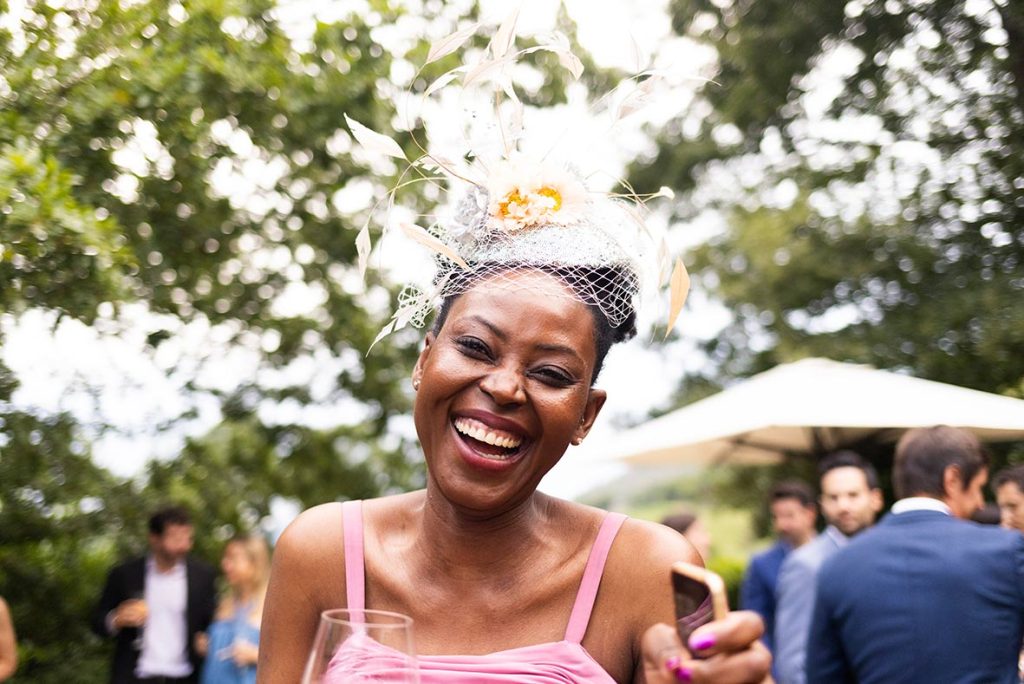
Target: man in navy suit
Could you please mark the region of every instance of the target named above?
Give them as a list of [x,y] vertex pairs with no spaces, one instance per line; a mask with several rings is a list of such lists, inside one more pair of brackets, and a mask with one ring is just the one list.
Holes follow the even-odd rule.
[[889,515],[826,561],[820,572],[807,656],[807,681],[811,684],[854,682],[861,684],[931,684],[937,682],[961,684],[1016,684],[1018,655],[1024,633],[1024,534],[966,521],[983,503],[982,490],[988,475],[988,460],[975,436],[957,428],[940,426],[907,431],[897,445],[893,477],[898,500]]
[[776,606],[775,596],[780,567],[791,551],[805,544],[815,537],[815,523],[817,515],[813,492],[810,486],[800,480],[789,480],[774,485],[769,497],[769,509],[774,529],[780,541],[767,550],[754,556],[748,565],[741,586],[740,604],[743,609],[755,611],[762,616],[765,626],[763,641],[770,651],[774,648],[773,635]]

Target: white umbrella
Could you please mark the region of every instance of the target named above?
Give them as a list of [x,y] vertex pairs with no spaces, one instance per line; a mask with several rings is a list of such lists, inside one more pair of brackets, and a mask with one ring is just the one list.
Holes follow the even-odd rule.
[[591,456],[640,464],[694,463],[705,464],[721,462],[762,463],[776,462],[787,453],[822,453],[870,438],[881,441],[894,441],[908,428],[942,424],[967,428],[984,441],[1024,440],[1024,401],[859,365],[811,358],[775,367],[712,396],[635,427],[589,449]]

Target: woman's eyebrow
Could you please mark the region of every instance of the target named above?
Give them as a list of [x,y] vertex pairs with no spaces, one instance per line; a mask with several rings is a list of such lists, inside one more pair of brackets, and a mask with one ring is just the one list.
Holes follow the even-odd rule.
[[[538,350],[550,353],[554,353],[572,356],[581,361],[584,361],[577,350],[571,346],[558,343],[541,343],[534,346]],[[473,315],[466,318],[469,320],[481,324],[493,333],[497,338],[503,342],[507,342],[508,338],[508,334],[502,329],[481,315]]]
[[537,349],[542,351],[572,356],[581,361],[582,363],[583,360],[579,353],[571,346],[555,343],[543,343],[536,345]]
[[508,337],[507,333],[490,321],[480,315],[473,315],[468,317],[468,320],[476,322],[486,327],[497,337],[503,342],[507,341]]

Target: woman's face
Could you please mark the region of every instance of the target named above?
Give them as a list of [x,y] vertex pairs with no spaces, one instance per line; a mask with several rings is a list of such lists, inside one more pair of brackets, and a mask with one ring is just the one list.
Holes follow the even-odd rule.
[[226,580],[233,588],[243,586],[251,582],[255,573],[255,568],[241,542],[229,542],[226,546],[221,561],[221,567]]
[[587,306],[571,297],[560,279],[538,271],[520,271],[477,283],[452,304],[447,319],[436,337],[429,333],[413,375],[421,381],[413,414],[427,462],[430,480],[446,498],[462,508],[480,512],[498,512],[521,501],[533,493],[544,474],[558,462],[568,445],[585,437],[605,400],[605,392],[589,387],[596,355],[593,317]]

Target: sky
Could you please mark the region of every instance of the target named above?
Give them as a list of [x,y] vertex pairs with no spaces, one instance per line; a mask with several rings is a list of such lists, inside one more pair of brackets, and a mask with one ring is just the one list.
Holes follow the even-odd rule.
[[[197,418],[161,434],[155,428],[186,408],[185,383],[198,371],[203,385],[229,390],[239,377],[250,377],[258,368],[258,354],[236,346],[227,352],[215,343],[226,340],[234,331],[200,322],[177,328],[154,356],[146,352],[145,335],[153,316],[141,305],[127,307],[118,322],[108,318],[99,325],[118,331],[109,336],[74,321],[65,320],[54,330],[54,315],[31,310],[15,326],[9,316],[1,322],[9,333],[1,354],[23,382],[14,401],[47,412],[67,409],[84,421],[114,422],[122,433],[99,436],[93,451],[96,461],[120,475],[135,476],[149,458],[173,458],[185,437],[201,435],[220,420],[215,400],[199,399]],[[668,91],[641,117],[622,126],[614,140],[586,146],[589,157],[578,161],[618,176],[628,158],[652,144],[640,128],[645,123],[654,125],[676,113],[693,88],[699,64],[708,57],[671,35],[663,0],[649,0],[627,3],[604,0],[567,0],[567,8],[578,24],[580,40],[602,66],[614,66],[634,72],[652,65],[675,74]],[[667,345],[651,344],[654,334],[647,325],[657,321],[658,313],[641,320],[641,336],[612,350],[599,383],[610,395],[603,414],[588,440],[600,440],[621,425],[637,423],[654,408],[664,405],[686,372],[699,370],[706,361],[695,350],[695,340],[711,337],[726,322],[727,314],[695,293],[678,324],[684,341]],[[585,446],[572,449],[540,486],[543,491],[570,499],[623,473],[623,466],[588,460]],[[581,132],[589,142],[606,138],[578,122],[586,120],[586,106],[573,104],[534,125]],[[521,9],[519,28],[526,35],[551,30],[556,3],[528,0]],[[326,356],[298,361],[289,371],[289,379],[306,378],[317,395],[316,378],[327,376],[324,366],[358,363],[358,358],[332,359]],[[282,4],[282,21],[293,23],[300,36],[305,16],[338,11],[339,4],[298,0]],[[300,416],[306,422],[324,427],[337,422],[339,414],[352,423],[362,419],[361,406],[311,409]],[[716,225],[672,227],[670,242],[677,249],[694,244],[716,229]],[[507,11],[510,3],[488,0],[482,3],[484,20],[497,23]],[[654,215],[651,220],[664,223],[664,216]],[[298,417],[281,415],[278,407],[279,421]],[[253,345],[268,344],[267,340],[253,340]]]

